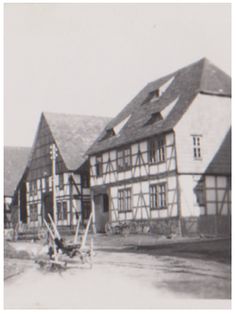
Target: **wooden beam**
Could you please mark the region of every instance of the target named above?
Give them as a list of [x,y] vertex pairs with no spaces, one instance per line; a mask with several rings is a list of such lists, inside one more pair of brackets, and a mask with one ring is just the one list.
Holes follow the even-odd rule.
[[76,233],[75,234],[73,243],[76,244],[77,242],[78,235],[79,231],[79,227],[81,222],[81,216],[80,214],[79,219],[77,223]]
[[60,240],[61,238],[60,234],[52,218],[50,214],[48,214],[48,216],[51,222],[52,226],[54,230],[54,232],[58,239]]
[[93,214],[93,212],[91,211],[89,219],[86,227],[85,232],[82,238],[80,249],[82,251],[84,249],[87,238],[88,233],[90,225],[92,220]]

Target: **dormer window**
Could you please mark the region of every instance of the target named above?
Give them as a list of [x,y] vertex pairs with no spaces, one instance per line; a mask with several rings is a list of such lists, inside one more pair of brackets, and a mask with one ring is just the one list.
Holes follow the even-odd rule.
[[105,135],[99,140],[102,141],[111,137],[115,136],[115,132],[114,132],[113,128],[109,129],[106,129],[105,131]]
[[151,116],[145,124],[145,126],[148,125],[154,124],[156,122],[163,120],[162,116],[160,112],[155,112],[151,114]]
[[121,121],[117,124],[111,128],[107,128],[105,131],[105,132],[104,136],[99,140],[102,141],[106,139],[110,138],[114,136],[119,136],[120,134],[120,132],[124,127],[129,120],[131,116],[132,115],[130,115],[126,117]]
[[151,102],[153,102],[159,99],[160,95],[160,91],[158,88],[156,91],[155,90],[151,99]]

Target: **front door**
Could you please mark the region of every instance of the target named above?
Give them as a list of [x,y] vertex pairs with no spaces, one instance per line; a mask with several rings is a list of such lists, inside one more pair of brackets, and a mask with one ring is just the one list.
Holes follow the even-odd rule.
[[100,194],[94,196],[95,207],[96,223],[96,228],[97,232],[105,232],[105,226],[106,224],[109,220],[109,198],[107,194]]
[[48,192],[43,194],[43,218],[48,222],[50,222],[50,220],[48,216],[49,213],[54,220],[53,205],[53,196],[52,192]]

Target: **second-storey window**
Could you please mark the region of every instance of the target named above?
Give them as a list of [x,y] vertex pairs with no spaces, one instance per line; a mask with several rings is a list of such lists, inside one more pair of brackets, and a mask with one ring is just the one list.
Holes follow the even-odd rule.
[[64,175],[63,174],[59,174],[58,178],[59,182],[59,189],[62,190],[64,189]]
[[201,151],[201,136],[199,135],[194,135],[192,136],[193,142],[193,155],[194,159],[201,159],[202,156]]
[[150,208],[153,209],[163,209],[167,207],[166,183],[161,183],[161,184],[157,184],[153,185],[150,186]]
[[150,139],[149,144],[149,159],[150,163],[160,163],[165,161],[165,141],[164,137],[160,137],[156,138]]
[[83,188],[89,188],[90,184],[89,176],[86,174],[82,174],[81,177],[81,183]]
[[95,163],[96,174],[97,178],[99,176],[102,176],[103,172],[103,166],[102,159],[102,155],[98,155],[100,156],[96,156],[96,165]]
[[37,182],[35,179],[33,182],[32,180],[29,184],[29,189],[30,195],[34,195],[37,194]]
[[129,169],[131,166],[131,148],[129,147],[127,148],[121,149],[117,151],[117,170],[120,171]]
[[121,212],[126,211],[130,211],[132,210],[131,197],[131,190],[130,188],[128,189],[123,189],[118,191],[118,210]]

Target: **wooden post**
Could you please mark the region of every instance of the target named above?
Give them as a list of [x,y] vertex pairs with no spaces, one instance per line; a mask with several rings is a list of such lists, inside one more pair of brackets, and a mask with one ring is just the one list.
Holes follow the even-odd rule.
[[176,180],[177,188],[176,186],[177,190],[177,198],[178,214],[179,224],[180,236],[183,237],[183,234],[182,219],[181,202],[181,190],[179,182],[179,175],[180,174],[176,173]]
[[77,242],[79,230],[79,228],[81,221],[81,215],[80,215],[78,220],[77,223],[76,232],[74,238],[74,244],[78,243]]
[[93,233],[96,234],[96,222],[95,209],[94,194],[92,190],[91,193],[91,205],[92,209],[91,207],[92,218],[93,220],[92,225]]
[[82,251],[84,249],[87,238],[88,233],[91,222],[93,218],[93,212],[91,212],[90,215],[85,231],[84,236],[83,234],[80,250]]
[[55,143],[50,146],[50,152],[52,163],[52,185],[53,203],[53,208],[54,222],[56,226],[57,224],[57,215],[56,192],[55,180],[56,170],[56,163],[57,151]]

